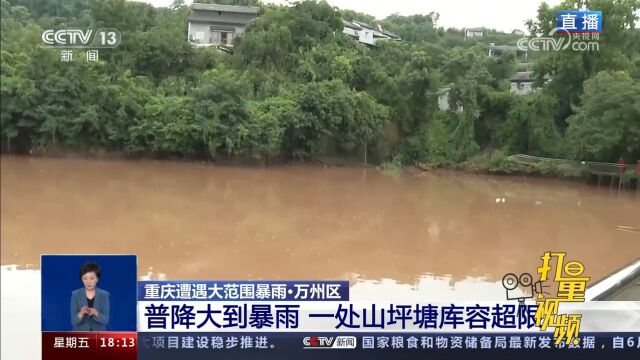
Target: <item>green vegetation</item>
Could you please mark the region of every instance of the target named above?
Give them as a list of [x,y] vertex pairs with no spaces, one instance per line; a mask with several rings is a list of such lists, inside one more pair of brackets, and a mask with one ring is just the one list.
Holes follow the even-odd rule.
[[[513,45],[516,37],[491,31],[482,39],[465,39],[461,30],[438,27],[438,15],[392,16],[379,21],[368,15],[336,9],[321,1],[305,0],[288,7],[262,4],[259,0],[201,1],[219,3],[260,6],[260,16],[234,44],[232,55],[210,48],[192,48],[186,36],[189,7],[177,0],[168,8],[154,8],[146,4],[121,0],[2,0],[1,102],[0,120],[3,152],[17,152],[61,150],[76,151],[105,151],[135,156],[207,159],[234,157],[265,160],[367,155],[370,163],[387,163],[389,169],[416,162],[430,166],[463,167],[498,173],[531,171],[507,158],[516,153],[593,161],[615,161],[623,156],[630,164],[640,158],[640,32],[635,26],[638,1],[588,0],[567,0],[555,9],[543,4],[528,29],[534,34],[546,34],[555,22],[555,10],[585,7],[603,11],[605,33],[600,36],[600,51],[580,52],[569,50],[536,54],[532,67],[541,86],[546,77],[552,79],[532,95],[516,96],[510,92],[509,77],[521,66],[509,52],[497,58],[487,56],[490,42]],[[75,50],[73,62],[60,62],[60,51],[40,46],[43,29],[115,27],[122,33],[122,44],[114,49],[100,49],[100,62],[86,62],[82,51]],[[381,41],[373,48],[348,39],[342,32],[342,18],[378,24],[402,37],[403,41]],[[439,90],[449,88],[450,111],[438,110]],[[563,169],[535,169],[548,174]]]

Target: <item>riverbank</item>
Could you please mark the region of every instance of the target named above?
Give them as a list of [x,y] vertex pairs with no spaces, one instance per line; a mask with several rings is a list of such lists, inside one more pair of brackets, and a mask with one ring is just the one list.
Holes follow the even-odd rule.
[[[467,173],[519,177],[531,177],[555,179],[560,179],[565,181],[582,182],[592,185],[614,187],[618,189],[625,189],[640,190],[640,173],[634,166],[627,166],[625,173],[619,172],[616,164],[578,162],[569,160],[539,158],[522,155],[515,155],[509,156],[499,150],[491,153],[485,153],[474,157],[462,163],[446,164],[428,164],[417,162],[411,165],[421,171],[436,171],[442,169]],[[392,163],[387,163],[380,166],[386,170],[392,170],[403,167]],[[607,168],[605,172],[594,170],[593,165]],[[525,163],[522,158],[531,160]]]
[[[219,157],[215,159],[198,159],[164,156],[166,157],[135,155],[119,152],[93,150],[84,152],[61,150],[37,151],[18,156],[45,158],[115,160],[124,160],[137,161],[150,160],[211,165],[215,166],[246,167],[301,167],[306,166],[321,167],[375,168],[381,171],[388,172],[403,170],[412,170],[424,172],[459,172],[473,174],[494,175],[512,177],[531,177],[555,179],[576,182],[586,182],[595,185],[599,185],[588,173],[578,168],[554,163],[522,164],[501,151],[486,152],[461,163],[437,164],[430,164],[419,162],[406,164],[396,161],[391,161],[378,164],[365,164],[363,160],[357,157],[341,156],[329,156],[298,158],[293,159],[275,158]],[[632,167],[628,167],[619,187],[638,190],[640,186],[640,176]],[[606,185],[614,186],[612,177]],[[616,181],[615,187],[619,186]]]

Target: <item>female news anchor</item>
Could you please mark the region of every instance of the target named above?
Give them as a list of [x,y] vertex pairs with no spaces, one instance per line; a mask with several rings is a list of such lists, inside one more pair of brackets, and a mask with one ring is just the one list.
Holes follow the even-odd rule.
[[73,331],[106,331],[106,326],[109,322],[110,300],[108,292],[96,287],[101,275],[100,267],[95,262],[88,262],[81,266],[80,271],[80,278],[84,287],[73,291],[71,297],[71,322],[73,327]]

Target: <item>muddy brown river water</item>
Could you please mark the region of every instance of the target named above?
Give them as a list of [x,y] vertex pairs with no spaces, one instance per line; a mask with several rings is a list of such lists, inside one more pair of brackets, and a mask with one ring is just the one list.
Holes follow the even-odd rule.
[[419,174],[408,172],[385,174],[372,169],[303,167],[241,168],[154,161],[108,161],[73,159],[50,159],[3,156],[1,163],[2,265],[37,268],[41,253],[138,253],[140,276],[185,279],[309,279],[393,280],[398,283],[416,285],[423,276],[446,277],[453,283],[474,277],[498,281],[506,272],[534,271],[544,250],[568,251],[570,256],[585,262],[588,274],[596,280],[640,256],[640,234],[619,230],[617,226],[640,226],[640,197],[637,193],[597,188],[577,183],[540,179],[493,177],[451,173]]
[[504,273],[536,272],[543,251],[566,251],[571,259],[583,261],[592,283],[640,257],[640,233],[620,230],[618,226],[640,226],[640,194],[556,180],[482,176],[457,173],[380,172],[374,169],[299,167],[241,168],[177,162],[56,159],[3,156],[1,160],[1,221],[2,321],[2,334],[2,357],[39,358],[40,347],[27,343],[39,334],[40,283],[39,266],[40,254],[126,253],[138,255],[139,279],[239,280],[262,279],[351,280],[351,299],[380,300],[477,301],[505,299],[501,281]]

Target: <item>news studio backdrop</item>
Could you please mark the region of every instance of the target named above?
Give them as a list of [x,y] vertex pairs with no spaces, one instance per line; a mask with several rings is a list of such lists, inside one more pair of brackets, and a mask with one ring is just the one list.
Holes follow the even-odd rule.
[[[465,301],[461,302],[396,299],[358,299],[351,297],[349,281],[239,281],[221,279],[206,281],[172,280],[168,281],[138,281],[136,255],[43,255],[42,261],[42,359],[218,359],[270,358],[275,359],[322,358],[342,359],[451,357],[457,355],[486,356],[490,358],[560,354],[564,356],[599,357],[612,351],[616,358],[635,357],[640,353],[640,302],[606,301],[613,289],[640,275],[640,261],[598,284],[591,284],[582,263],[560,249],[552,249],[541,254],[534,254],[540,266],[525,273],[507,273],[501,280],[505,298],[499,301]],[[557,13],[558,33],[600,33],[602,14],[596,11],[566,11]],[[86,289],[79,272],[86,263],[99,264],[100,272],[94,299],[85,298]],[[103,45],[109,46],[110,30],[98,30]],[[85,32],[72,37],[80,42],[90,40]],[[56,33],[48,33],[42,38],[53,43]]]

